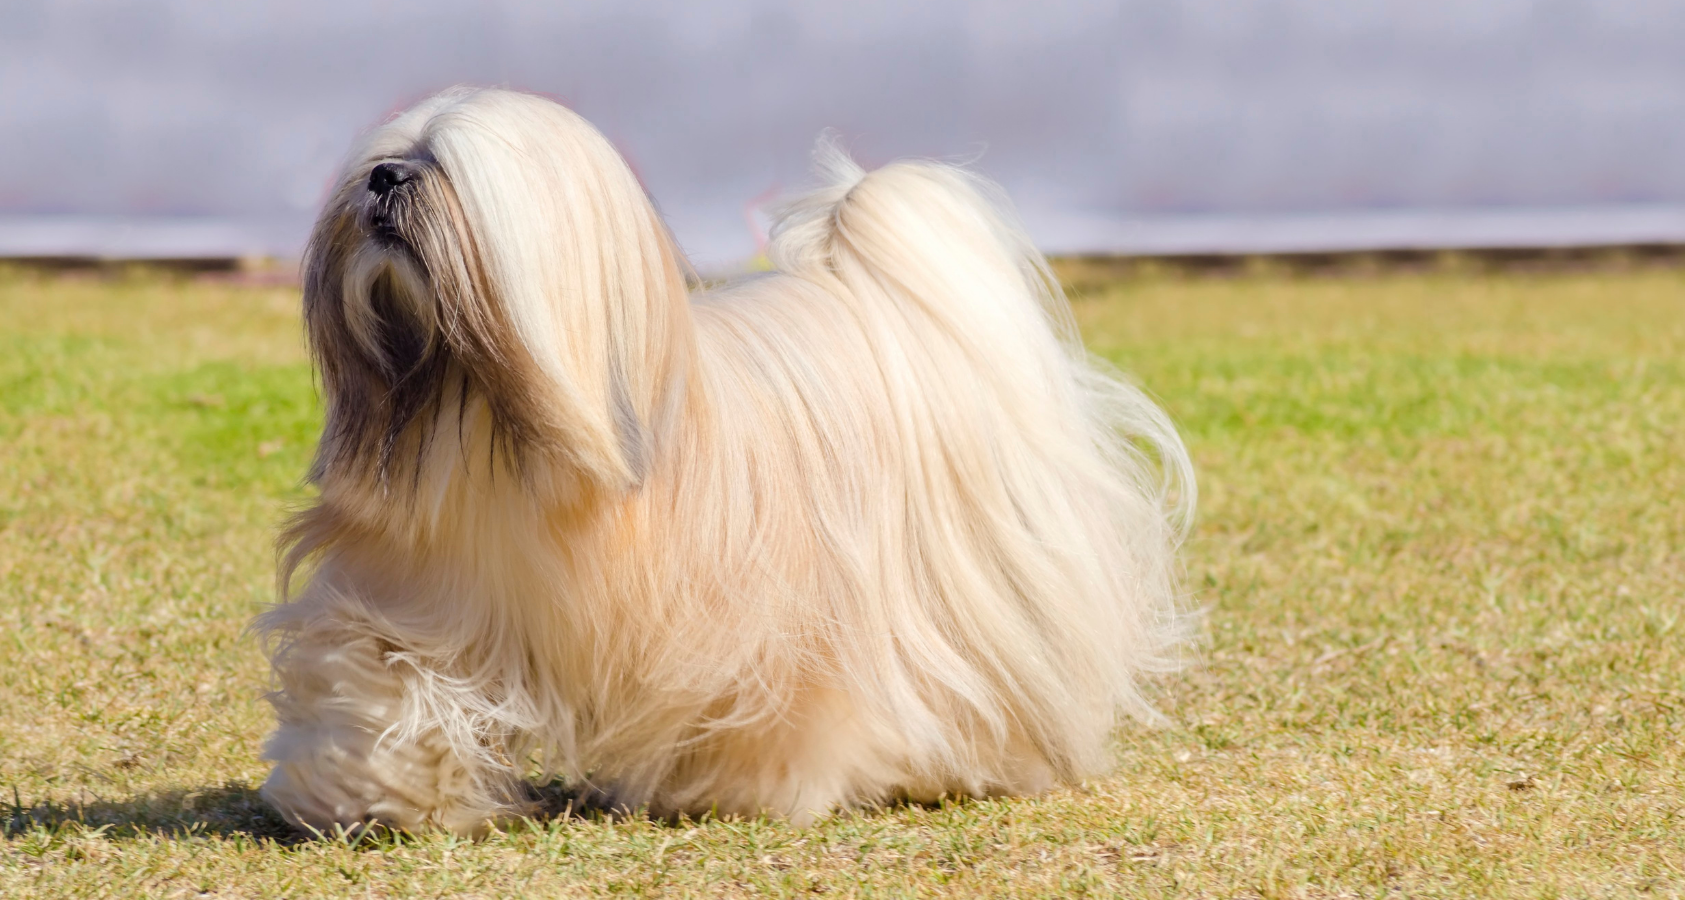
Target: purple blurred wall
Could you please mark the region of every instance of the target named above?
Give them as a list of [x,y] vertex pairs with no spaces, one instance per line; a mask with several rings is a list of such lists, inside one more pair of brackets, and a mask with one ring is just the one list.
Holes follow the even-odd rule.
[[701,266],[723,268],[755,251],[744,207],[769,191],[801,184],[812,139],[833,126],[867,163],[909,154],[971,157],[1012,192],[1041,243],[1052,251],[1176,252],[1685,241],[1685,0],[1140,0],[1048,2],[613,2],[156,2],[0,0],[0,255],[188,256],[296,253],[340,156],[358,131],[428,92],[458,82],[503,84],[554,94],[598,124],[627,154]]

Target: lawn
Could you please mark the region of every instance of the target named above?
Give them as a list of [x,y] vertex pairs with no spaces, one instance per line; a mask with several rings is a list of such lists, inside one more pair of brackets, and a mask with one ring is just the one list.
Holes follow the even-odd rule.
[[1199,470],[1202,508],[1187,554],[1188,590],[1207,615],[1188,670],[1156,686],[1168,725],[1120,729],[1116,776],[1042,798],[848,813],[804,831],[765,821],[668,824],[561,817],[521,824],[478,843],[437,836],[297,841],[258,798],[266,668],[244,625],[271,598],[274,523],[297,502],[319,415],[291,291],[136,277],[108,280],[0,276],[0,893],[3,897],[591,896],[609,894],[900,896],[1685,896],[1685,272],[1655,270],[1544,275],[1443,273],[1308,279],[1264,271],[1221,281],[1155,276],[1086,284],[1073,304],[1093,350],[1116,361],[1161,399],[1184,430]]

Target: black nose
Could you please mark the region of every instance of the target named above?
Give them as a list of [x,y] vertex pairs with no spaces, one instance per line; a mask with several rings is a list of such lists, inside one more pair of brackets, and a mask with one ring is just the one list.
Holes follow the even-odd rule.
[[413,173],[408,165],[398,162],[388,162],[377,165],[371,172],[368,183],[368,190],[379,195],[386,194],[399,185],[411,180]]

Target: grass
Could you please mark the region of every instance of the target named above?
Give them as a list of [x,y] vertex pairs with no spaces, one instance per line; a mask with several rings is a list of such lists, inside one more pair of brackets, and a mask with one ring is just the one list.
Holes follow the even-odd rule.
[[436,835],[296,841],[258,799],[265,665],[242,626],[271,596],[271,529],[296,502],[318,415],[291,291],[169,281],[0,280],[0,896],[475,896],[826,894],[830,896],[1685,896],[1685,273],[1653,271],[1540,276],[1449,274],[1308,281],[1262,271],[1237,280],[1144,279],[1090,286],[1074,305],[1091,344],[1158,394],[1184,429],[1201,474],[1202,513],[1187,555],[1190,587],[1209,612],[1197,664],[1158,689],[1169,726],[1120,730],[1117,776],[1041,798],[847,814],[803,832],[765,821],[668,824],[569,818],[530,822],[475,844]]

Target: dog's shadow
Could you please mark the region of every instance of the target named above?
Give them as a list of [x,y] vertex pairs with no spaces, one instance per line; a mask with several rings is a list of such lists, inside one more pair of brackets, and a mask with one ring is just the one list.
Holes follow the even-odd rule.
[[[0,801],[0,822],[7,837],[40,828],[58,832],[68,828],[100,829],[112,839],[151,837],[181,840],[195,837],[238,838],[287,846],[305,845],[324,840],[341,841],[353,846],[378,847],[383,841],[367,841],[367,837],[388,834],[382,829],[359,829],[331,834],[310,833],[291,826],[260,795],[256,787],[235,781],[220,785],[149,792],[124,800],[51,801],[28,806]],[[597,794],[571,784],[530,784],[533,807],[525,820],[537,824],[568,822],[584,824],[633,819],[674,827],[688,827],[696,822],[685,817],[660,817],[614,805]],[[932,810],[960,801],[948,800],[928,803],[899,799],[884,804],[880,809],[914,808]]]
[[[111,838],[154,836],[169,839],[184,839],[199,836],[229,839],[237,837],[292,846],[330,839],[369,846],[361,837],[380,830],[354,829],[348,833],[315,834],[293,827],[261,797],[255,786],[235,781],[220,785],[147,792],[122,801],[91,797],[82,800],[50,801],[27,806],[9,798],[0,798],[0,825],[7,837],[40,828],[58,832],[68,828],[101,829]],[[531,785],[532,810],[526,818],[538,824],[562,821],[588,822],[635,817],[644,818],[643,813],[608,807],[598,798],[575,787],[552,784]]]
[[97,797],[45,802],[26,807],[11,798],[0,798],[0,817],[9,836],[40,827],[56,831],[78,825],[87,829],[102,829],[112,838],[151,836],[180,839],[196,836],[237,837],[290,844],[310,838],[297,832],[259,796],[256,786],[231,781],[222,785],[148,792],[123,800],[109,800]]

